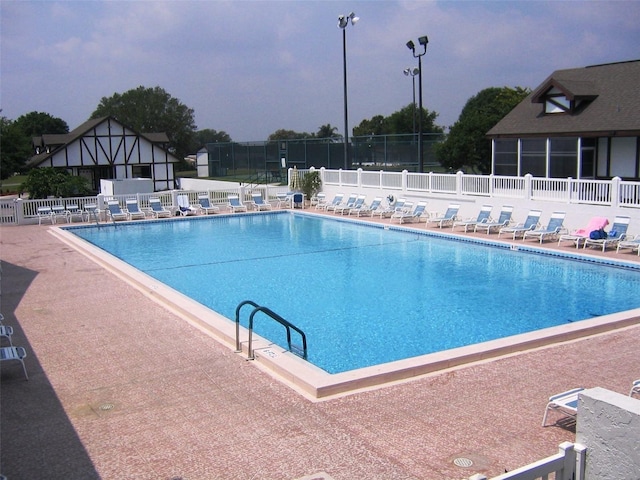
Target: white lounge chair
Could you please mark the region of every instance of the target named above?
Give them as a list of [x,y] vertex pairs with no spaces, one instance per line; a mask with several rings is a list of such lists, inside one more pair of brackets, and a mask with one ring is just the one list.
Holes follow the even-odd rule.
[[469,228],[474,228],[477,224],[489,222],[493,206],[489,205],[483,205],[480,210],[476,218],[471,218],[464,220],[455,221],[452,226],[452,232],[456,226],[460,226],[464,227],[465,234]]
[[198,197],[199,208],[206,214],[213,213],[219,213],[220,209],[217,205],[213,205],[211,202],[208,194],[199,194]]
[[396,218],[400,224],[407,222],[419,222],[423,216],[427,216],[426,209],[427,202],[418,202],[413,210],[411,211],[404,212],[398,215],[394,214],[391,218]]
[[331,205],[327,206],[326,211],[332,211],[335,213],[341,212],[345,209],[351,208],[355,203],[357,199],[358,195],[356,194],[350,194],[346,201],[342,202],[337,205]]
[[319,204],[316,208],[318,209],[322,209],[326,211],[332,209],[337,205],[339,205],[342,201],[344,197],[344,194],[340,193],[339,193],[334,196],[334,198],[330,203],[326,203],[322,205]]
[[162,204],[160,198],[149,198],[149,206],[151,215],[156,218],[167,217],[171,217],[172,215],[171,211],[165,208]]
[[241,212],[247,212],[247,207],[241,203],[238,195],[228,195],[228,206],[232,213]]
[[640,234],[634,237],[630,238],[628,237],[624,240],[618,242],[616,251],[618,254],[621,250],[630,249],[632,253],[635,250],[640,257]]
[[629,396],[640,395],[640,379],[636,380],[632,383],[631,389],[629,393]]
[[137,202],[137,200],[133,199],[129,199],[125,201],[126,206],[126,210],[127,216],[129,220],[141,219],[145,219],[146,215],[140,208]]
[[366,195],[358,195],[354,203],[350,206],[338,207],[333,213],[349,214],[353,210],[357,210],[361,208],[365,205]]
[[258,193],[254,194],[252,194],[252,203],[254,210],[261,211],[267,211],[272,209],[272,205],[269,203],[264,201],[262,195]]
[[22,365],[25,377],[28,381],[28,376],[24,360],[26,356],[26,350],[22,347],[8,346],[10,347],[0,347],[0,361],[19,361]]
[[567,230],[562,226],[567,212],[553,212],[546,227],[544,228],[525,231],[523,235],[523,241],[529,237],[537,238],[541,245],[546,238],[557,238],[561,232]]
[[68,213],[64,206],[62,205],[55,205],[51,207],[51,208],[53,219],[53,223],[57,223],[59,219],[63,221],[64,223],[68,223],[69,221]]
[[377,209],[374,215],[379,216],[382,220],[382,218],[391,217],[395,213],[404,211],[405,204],[407,200],[403,198],[399,198],[392,204],[390,203],[386,208],[382,208]]
[[85,221],[89,222],[89,221],[93,220],[97,223],[99,220],[99,213],[100,213],[96,204],[85,204],[84,206],[83,215],[86,219]]
[[107,211],[108,215],[114,222],[120,220],[127,220],[128,216],[127,213],[122,210],[117,200],[109,200],[107,203]]
[[511,226],[506,226],[500,229],[498,233],[498,237],[503,234],[511,234],[513,241],[520,235],[524,236],[525,232],[535,229],[539,224],[539,220],[542,212],[539,210],[530,210],[524,223],[519,223],[515,225]]
[[324,207],[327,203],[326,194],[321,192],[320,192],[311,198],[310,203],[311,205],[315,206],[315,209],[323,209]]
[[41,225],[43,221],[47,221],[51,224],[54,224],[55,221],[52,212],[51,207],[47,206],[42,206],[37,209],[38,224]]
[[579,393],[585,389],[583,388],[576,388],[550,397],[546,407],[542,423],[542,427],[546,426],[547,415],[550,410],[558,410],[569,416],[575,417],[577,413],[578,397]]
[[81,222],[83,221],[84,217],[83,212],[79,207],[77,204],[67,204],[66,207],[67,215],[69,223],[72,223],[74,218],[79,218]]
[[611,229],[608,233],[607,238],[599,239],[586,238],[583,248],[592,247],[600,248],[601,246],[603,252],[610,246],[616,246],[621,241],[626,240],[626,234],[630,221],[630,216],[615,216]]
[[437,224],[439,228],[443,228],[443,226],[451,225],[455,222],[460,206],[459,204],[450,204],[447,209],[444,215],[431,218],[427,218],[427,226],[431,223]]
[[364,205],[358,209],[354,209],[349,211],[349,215],[354,215],[358,217],[363,216],[372,216],[380,207],[382,201],[382,197],[375,197],[370,205]]
[[608,219],[604,217],[592,217],[586,227],[573,231],[573,232],[560,235],[558,242],[558,247],[563,242],[571,241],[575,245],[577,250],[581,245],[589,236],[592,231],[604,229],[609,223]]
[[179,211],[182,216],[188,216],[197,215],[199,208],[195,206],[191,205],[187,194],[181,194],[177,196],[177,200]]
[[500,215],[497,220],[490,219],[489,221],[476,224],[474,228],[474,232],[486,230],[487,234],[490,234],[492,230],[498,230],[502,229],[506,227],[510,224],[512,219],[511,217],[513,210],[513,206],[505,205],[501,207]]

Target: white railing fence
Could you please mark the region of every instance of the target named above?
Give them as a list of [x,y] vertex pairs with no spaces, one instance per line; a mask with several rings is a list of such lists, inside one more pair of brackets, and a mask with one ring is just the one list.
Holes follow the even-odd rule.
[[565,178],[544,178],[534,177],[528,174],[522,177],[515,177],[488,175],[474,175],[458,172],[454,174],[374,171],[354,170],[333,170],[322,168],[299,169],[297,174],[302,177],[311,171],[319,171],[323,185],[341,187],[395,190],[395,194],[402,192],[409,192],[415,194],[447,194],[461,196],[504,198],[515,198],[525,200],[543,200],[566,203],[602,205],[616,207],[620,206],[640,208],[640,182],[624,181],[618,177],[607,180],[596,180]]
[[[492,480],[585,480],[586,447],[580,444],[574,444],[570,442],[565,442],[559,445],[559,452],[555,455],[546,458],[509,472],[492,478]],[[486,476],[480,474],[476,474],[468,478],[471,480],[488,480]]]

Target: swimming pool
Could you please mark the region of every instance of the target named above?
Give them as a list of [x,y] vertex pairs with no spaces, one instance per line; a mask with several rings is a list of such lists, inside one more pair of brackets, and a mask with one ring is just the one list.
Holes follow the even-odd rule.
[[[288,212],[277,212],[252,215],[242,215],[72,228],[75,234],[226,317],[234,318],[236,306],[247,299],[268,307],[305,331],[309,345],[309,362],[333,374],[448,350],[640,307],[640,271],[500,248],[487,244],[463,242],[401,228],[390,228]],[[285,345],[282,326],[258,318],[255,332],[281,345]]]

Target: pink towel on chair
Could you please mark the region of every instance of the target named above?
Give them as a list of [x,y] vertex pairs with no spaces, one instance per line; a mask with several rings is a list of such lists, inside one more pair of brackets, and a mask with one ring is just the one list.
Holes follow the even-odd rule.
[[576,230],[573,235],[588,237],[591,232],[593,231],[602,229],[608,225],[609,223],[608,219],[603,217],[593,217],[585,228]]

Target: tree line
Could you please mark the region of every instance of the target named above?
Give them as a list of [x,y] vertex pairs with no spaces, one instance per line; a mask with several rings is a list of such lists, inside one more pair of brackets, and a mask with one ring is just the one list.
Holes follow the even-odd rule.
[[[165,132],[170,140],[169,149],[181,159],[208,143],[232,142],[231,137],[225,132],[207,128],[198,131],[194,119],[194,110],[183,104],[159,86],[151,88],[140,86],[134,89],[102,98],[90,118],[111,116],[133,130],[142,133]],[[466,168],[477,173],[489,173],[491,166],[491,147],[485,134],[531,92],[529,88],[491,87],[483,90],[467,101],[457,121],[451,126],[445,140],[436,146],[436,157],[443,167],[452,170]],[[70,132],[66,121],[41,112],[30,112],[14,120],[0,117],[0,176],[3,180],[16,173],[25,173],[27,160],[33,155],[32,138],[45,134],[65,134]],[[443,133],[445,129],[435,123],[439,114],[425,109],[419,112],[415,104],[410,104],[387,116],[379,115],[361,121],[352,131],[354,136],[413,134],[418,132],[419,116],[422,112],[422,133]],[[313,138],[342,143],[344,137],[337,132],[337,127],[327,124],[319,127],[317,132],[311,133],[280,129],[269,135],[268,140],[284,140]]]

